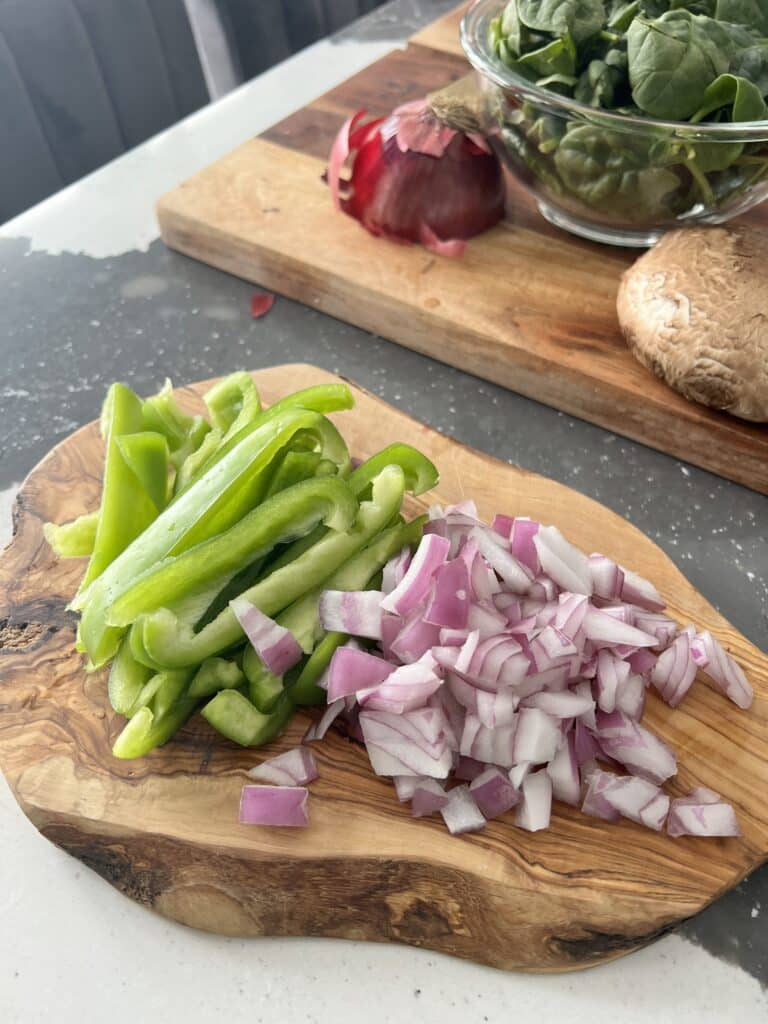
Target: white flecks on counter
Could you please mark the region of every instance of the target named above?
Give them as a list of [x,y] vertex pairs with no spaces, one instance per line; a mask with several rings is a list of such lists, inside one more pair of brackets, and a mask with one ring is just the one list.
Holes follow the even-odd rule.
[[399,46],[401,41],[392,39],[373,42],[332,42],[324,39],[268,71],[34,207],[0,228],[0,237],[29,238],[32,250],[54,255],[79,252],[96,258],[109,258],[135,249],[146,250],[158,234],[154,209],[158,198],[188,177]]

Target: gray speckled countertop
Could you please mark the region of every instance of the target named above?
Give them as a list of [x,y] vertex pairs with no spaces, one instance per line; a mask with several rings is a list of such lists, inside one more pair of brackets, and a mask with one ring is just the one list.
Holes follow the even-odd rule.
[[[398,0],[329,41],[325,41],[16,221],[0,230],[0,411],[0,537],[7,535],[9,506],[17,484],[42,455],[75,427],[97,416],[106,386],[114,378],[126,379],[140,392],[151,392],[168,374],[177,383],[288,361],[307,361],[344,374],[403,409],[465,443],[568,484],[617,511],[656,540],[700,590],[759,647],[768,649],[768,499],[733,484],[283,299],[259,322],[249,318],[251,286],[166,250],[152,235],[152,203],[165,188],[393,46],[454,3]],[[425,1022],[504,1020],[514,1004],[519,1021],[539,1019],[542,1009],[582,1020],[676,1021],[764,1020],[768,1004],[768,868],[764,868],[654,948],[585,975],[546,980],[506,975],[412,950],[313,940],[242,942],[198,935],[145,914],[35,835],[4,788],[0,793],[0,848],[6,883],[0,944],[0,984],[12,1021],[60,1020],[82,1020],[82,1007],[101,1008],[115,1021],[135,1019],[131,1006],[115,1008],[110,1000],[144,963],[137,950],[149,950],[144,973],[151,1016],[186,1005],[185,1019],[327,1020],[332,1012],[344,1022],[365,1006],[369,1019],[385,1021],[417,1012]],[[378,979],[401,979],[373,1012],[367,1004],[367,987]],[[204,965],[213,961],[228,988],[205,986]],[[313,965],[301,987],[291,970],[298,953]],[[258,974],[267,971],[270,991],[253,993]],[[79,221],[84,203],[100,214],[85,226]],[[339,978],[348,986],[343,1008],[335,1002]],[[62,1003],[57,985],[65,975],[69,983]],[[100,980],[83,1003],[96,971]],[[158,993],[151,979],[165,980]]]

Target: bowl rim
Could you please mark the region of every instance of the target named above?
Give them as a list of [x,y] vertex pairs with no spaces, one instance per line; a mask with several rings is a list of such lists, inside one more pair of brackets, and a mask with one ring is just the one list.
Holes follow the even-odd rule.
[[503,89],[511,90],[552,109],[557,113],[569,113],[592,123],[599,119],[600,124],[626,132],[641,130],[656,134],[662,129],[682,138],[715,142],[743,142],[768,141],[768,119],[750,122],[720,123],[671,121],[626,114],[590,106],[574,99],[540,87],[515,73],[494,56],[487,44],[487,20],[502,13],[507,0],[474,0],[460,23],[460,42],[467,58],[474,69]]

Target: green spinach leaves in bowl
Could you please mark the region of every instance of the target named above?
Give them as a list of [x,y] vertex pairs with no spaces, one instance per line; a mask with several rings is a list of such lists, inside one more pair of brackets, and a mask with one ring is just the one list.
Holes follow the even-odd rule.
[[537,197],[543,213],[553,221],[589,237],[629,244],[647,244],[669,227],[688,222],[722,222],[768,195],[768,0],[517,0],[505,4],[480,0],[465,18],[461,36],[470,60],[480,72],[487,92],[488,131],[504,159]]

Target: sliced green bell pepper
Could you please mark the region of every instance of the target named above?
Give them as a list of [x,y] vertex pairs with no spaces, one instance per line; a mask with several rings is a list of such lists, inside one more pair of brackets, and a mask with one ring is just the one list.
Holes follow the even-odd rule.
[[[346,532],[330,532],[312,548],[287,565],[272,573],[245,592],[244,596],[265,614],[272,616],[285,608],[308,590],[320,586],[345,562],[374,538],[400,507],[404,493],[404,474],[398,466],[386,466],[373,482],[371,500],[361,503],[354,526]],[[243,631],[229,606],[215,619],[195,634],[192,623],[182,620],[168,608],[161,608],[140,618],[133,627],[141,629],[141,647],[152,664],[161,667],[179,667],[198,664],[206,658],[221,653],[242,639]]]
[[212,426],[226,434],[240,418],[240,429],[248,423],[253,421],[261,412],[261,401],[252,377],[246,371],[239,371],[230,374],[210,389],[203,397],[209,411]]
[[169,740],[197,709],[199,701],[188,696],[188,684],[193,670],[182,672],[160,673],[148,681],[146,693],[146,703],[142,703],[142,695],[139,696],[139,704],[116,740],[112,750],[114,757],[130,759],[144,756],[153,749]]
[[248,691],[250,700],[260,712],[267,713],[272,711],[284,689],[284,679],[273,674],[265,667],[252,647],[248,645],[245,649],[243,659],[243,669],[249,682]]
[[265,714],[261,712],[241,693],[236,690],[223,690],[202,708],[201,713],[212,726],[224,736],[243,746],[253,747],[260,746],[272,740],[282,732],[290,719],[295,709],[293,704],[285,694],[280,698],[271,712]]
[[94,547],[99,517],[98,511],[81,515],[71,522],[60,525],[49,523],[44,524],[44,533],[45,539],[59,558],[68,558],[90,556]]
[[[170,554],[176,554],[193,544],[231,526],[242,518],[243,510],[231,497],[247,480],[265,473],[274,458],[299,431],[316,430],[321,440],[325,437],[324,424],[329,423],[318,414],[299,410],[290,410],[248,435],[194,484],[176,497],[130,546],[122,551],[92,585],[77,595],[71,607],[82,611],[80,638],[95,667],[102,665],[115,654],[121,631],[108,626],[106,616],[109,606],[132,586],[136,577]],[[344,456],[336,450],[336,437],[331,435],[330,440],[338,457]],[[115,444],[114,449],[121,466],[125,466]]]
[[106,448],[101,506],[92,555],[80,588],[81,594],[157,516],[157,509],[136,475],[127,465],[118,447],[118,439],[121,435],[138,433],[143,429],[142,402],[127,386],[117,383],[110,388],[102,410],[101,426],[106,442]]
[[127,717],[134,706],[143,688],[152,675],[154,670],[141,663],[134,658],[128,640],[124,639],[121,643],[116,656],[111,665],[108,686],[108,692],[111,705],[115,711]]
[[236,661],[216,657],[205,660],[198,669],[189,686],[188,697],[196,699],[203,699],[208,698],[225,689],[233,689],[241,685],[245,678],[244,673]]
[[358,504],[345,482],[332,477],[302,481],[266,500],[226,531],[174,557],[168,558],[135,579],[134,583],[116,600],[107,613],[109,625],[127,626],[143,613],[172,604],[190,592],[238,571],[239,567],[265,555],[277,545],[309,532],[321,520],[333,531],[347,530],[355,520]]

